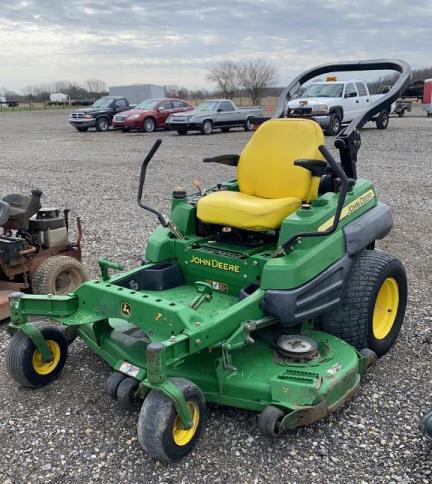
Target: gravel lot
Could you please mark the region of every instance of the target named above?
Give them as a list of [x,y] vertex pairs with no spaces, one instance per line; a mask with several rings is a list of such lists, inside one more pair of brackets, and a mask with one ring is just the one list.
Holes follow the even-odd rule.
[[[103,386],[110,369],[79,341],[71,346],[68,361],[59,379],[44,389],[29,391],[18,387],[8,376],[2,360],[0,367],[0,481],[6,482],[289,482],[432,482],[432,447],[418,432],[418,416],[432,406],[432,339],[431,230],[432,224],[431,121],[418,111],[405,119],[392,119],[387,131],[364,128],[358,168],[360,175],[373,180],[382,200],[392,207],[396,226],[380,247],[399,256],[406,266],[410,286],[408,310],[401,335],[392,351],[381,360],[364,380],[360,391],[350,403],[328,418],[309,427],[289,432],[276,442],[268,442],[258,431],[256,413],[210,405],[206,429],[194,453],[179,463],[168,465],[155,462],[144,453],[136,439],[136,425],[139,409],[127,412],[103,393]],[[86,268],[90,275],[97,276],[96,258],[108,256],[131,267],[143,253],[148,236],[156,222],[136,205],[136,192],[140,162],[152,143],[161,135],[163,143],[150,168],[146,188],[147,200],[167,211],[171,190],[179,185],[192,189],[191,181],[198,179],[208,185],[232,176],[232,168],[203,165],[202,156],[240,151],[250,135],[241,131],[207,137],[196,135],[180,137],[173,133],[140,134],[77,132],[68,125],[65,111],[0,114],[0,193],[26,192],[35,187],[43,188],[45,206],[66,206],[82,216],[85,232],[84,251]],[[0,330],[0,359],[3,360],[8,338],[4,325]]]

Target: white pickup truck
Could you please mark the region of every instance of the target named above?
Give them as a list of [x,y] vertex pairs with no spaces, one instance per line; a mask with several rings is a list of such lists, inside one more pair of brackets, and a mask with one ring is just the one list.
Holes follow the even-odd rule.
[[[341,124],[347,124],[360,114],[367,111],[372,104],[384,94],[371,95],[365,82],[361,80],[338,81],[333,77],[328,77],[325,81],[313,82],[306,87],[301,97],[287,101],[285,109],[287,117],[308,117],[317,121],[328,135],[337,135],[341,128]],[[378,129],[386,129],[389,121],[389,113],[393,110],[390,105],[373,118],[367,121],[375,121]]]

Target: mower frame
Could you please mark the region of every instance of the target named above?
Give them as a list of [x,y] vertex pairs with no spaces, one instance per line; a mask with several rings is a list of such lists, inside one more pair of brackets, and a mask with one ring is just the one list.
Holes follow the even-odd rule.
[[[42,316],[51,318],[79,336],[115,370],[138,381],[136,394],[143,398],[154,391],[164,394],[173,405],[184,428],[191,429],[193,416],[183,393],[172,379],[185,376],[200,388],[208,401],[259,411],[276,407],[284,413],[278,424],[280,430],[314,422],[332,412],[352,396],[359,387],[361,377],[377,357],[373,351],[352,346],[336,336],[314,329],[314,318],[336,307],[341,301],[354,256],[389,233],[392,225],[391,211],[378,200],[371,182],[357,178],[355,166],[360,142],[357,126],[384,104],[390,102],[409,81],[409,66],[401,61],[364,61],[356,63],[331,64],[310,70],[292,82],[284,92],[285,99],[295,87],[322,73],[345,70],[395,69],[403,74],[386,97],[371,106],[370,111],[346,127],[335,141],[341,155],[341,166],[324,147],[319,148],[329,165],[328,176],[333,189],[297,210],[283,221],[276,240],[256,245],[237,246],[197,232],[195,206],[202,193],[187,194],[179,189],[173,193],[170,219],[142,201],[147,166],[161,144],[160,139],[155,143],[142,164],[137,204],[158,217],[160,223],[149,239],[143,265],[129,271],[110,275],[110,271],[124,271],[122,265],[107,259],[100,259],[101,279],[86,282],[71,294],[63,296],[39,296],[16,293],[10,295],[11,321],[8,328],[11,333],[21,331],[28,335],[46,363],[52,358],[51,352],[39,329],[27,321],[29,316]],[[274,353],[274,334],[298,334],[313,338],[317,343],[319,357],[314,360],[287,364]],[[238,190],[237,180],[230,180],[215,189]]]

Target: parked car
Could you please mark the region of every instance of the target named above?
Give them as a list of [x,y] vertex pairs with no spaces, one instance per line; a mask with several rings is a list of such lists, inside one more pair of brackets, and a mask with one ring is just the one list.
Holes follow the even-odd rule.
[[195,106],[183,100],[172,98],[159,98],[157,99],[148,99],[143,101],[134,108],[123,112],[114,116],[113,123],[113,127],[126,132],[132,130],[141,130],[145,132],[151,132],[156,129],[165,128],[166,119],[171,115],[175,113],[181,113],[193,110]]
[[179,135],[185,135],[188,131],[197,130],[206,135],[211,134],[214,129],[220,129],[224,132],[228,132],[232,127],[242,127],[247,131],[253,130],[252,117],[263,116],[263,111],[261,107],[238,108],[233,101],[226,99],[219,99],[217,100],[209,100],[203,102],[194,109],[186,114],[182,113],[174,114],[169,117],[166,122],[166,126],[170,129],[177,131]]
[[87,108],[79,109],[70,114],[69,119],[70,124],[76,128],[79,132],[84,132],[93,127],[98,131],[107,131],[112,123],[112,119],[115,114],[127,110],[129,107],[129,103],[127,99],[123,97],[113,96],[106,96],[95,101],[93,105]]
[[[341,130],[341,125],[351,122],[355,117],[363,112],[366,112],[373,103],[384,94],[371,95],[365,82],[360,80],[336,81],[335,77],[331,76],[326,81],[314,82],[307,87],[300,98],[289,100],[286,105],[286,116],[291,117],[306,117],[311,118],[318,122],[327,135],[335,135]],[[389,106],[369,121],[375,121],[378,129],[386,129],[389,121],[389,113],[394,110],[394,106]]]

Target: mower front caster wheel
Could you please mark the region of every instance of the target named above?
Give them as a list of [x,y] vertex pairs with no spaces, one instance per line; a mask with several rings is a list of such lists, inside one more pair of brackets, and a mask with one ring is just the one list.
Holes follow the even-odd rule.
[[112,372],[105,382],[105,393],[114,400],[117,399],[117,391],[119,386],[122,381],[126,379],[126,375],[120,372],[116,371]]
[[50,327],[41,328],[42,335],[52,355],[51,361],[43,361],[42,355],[28,335],[22,331],[17,331],[10,340],[6,353],[6,367],[11,377],[24,387],[32,388],[45,386],[57,377],[61,371],[67,358],[68,350],[68,345],[63,332],[60,328]]
[[284,416],[285,415],[283,411],[276,407],[269,405],[262,411],[258,418],[258,424],[259,428],[263,435],[267,437],[272,438],[278,437],[281,431],[280,425]]
[[181,378],[172,378],[171,382],[182,391],[192,416],[192,426],[189,430],[184,428],[171,400],[161,392],[152,389],[144,401],[141,409],[137,426],[139,442],[149,455],[156,459],[167,462],[175,461],[187,455],[195,445],[201,434],[205,417],[205,400],[202,392],[197,386],[188,380]]
[[122,406],[126,409],[132,409],[136,400],[136,390],[138,389],[139,383],[135,378],[127,377],[121,381],[117,388],[117,399]]

